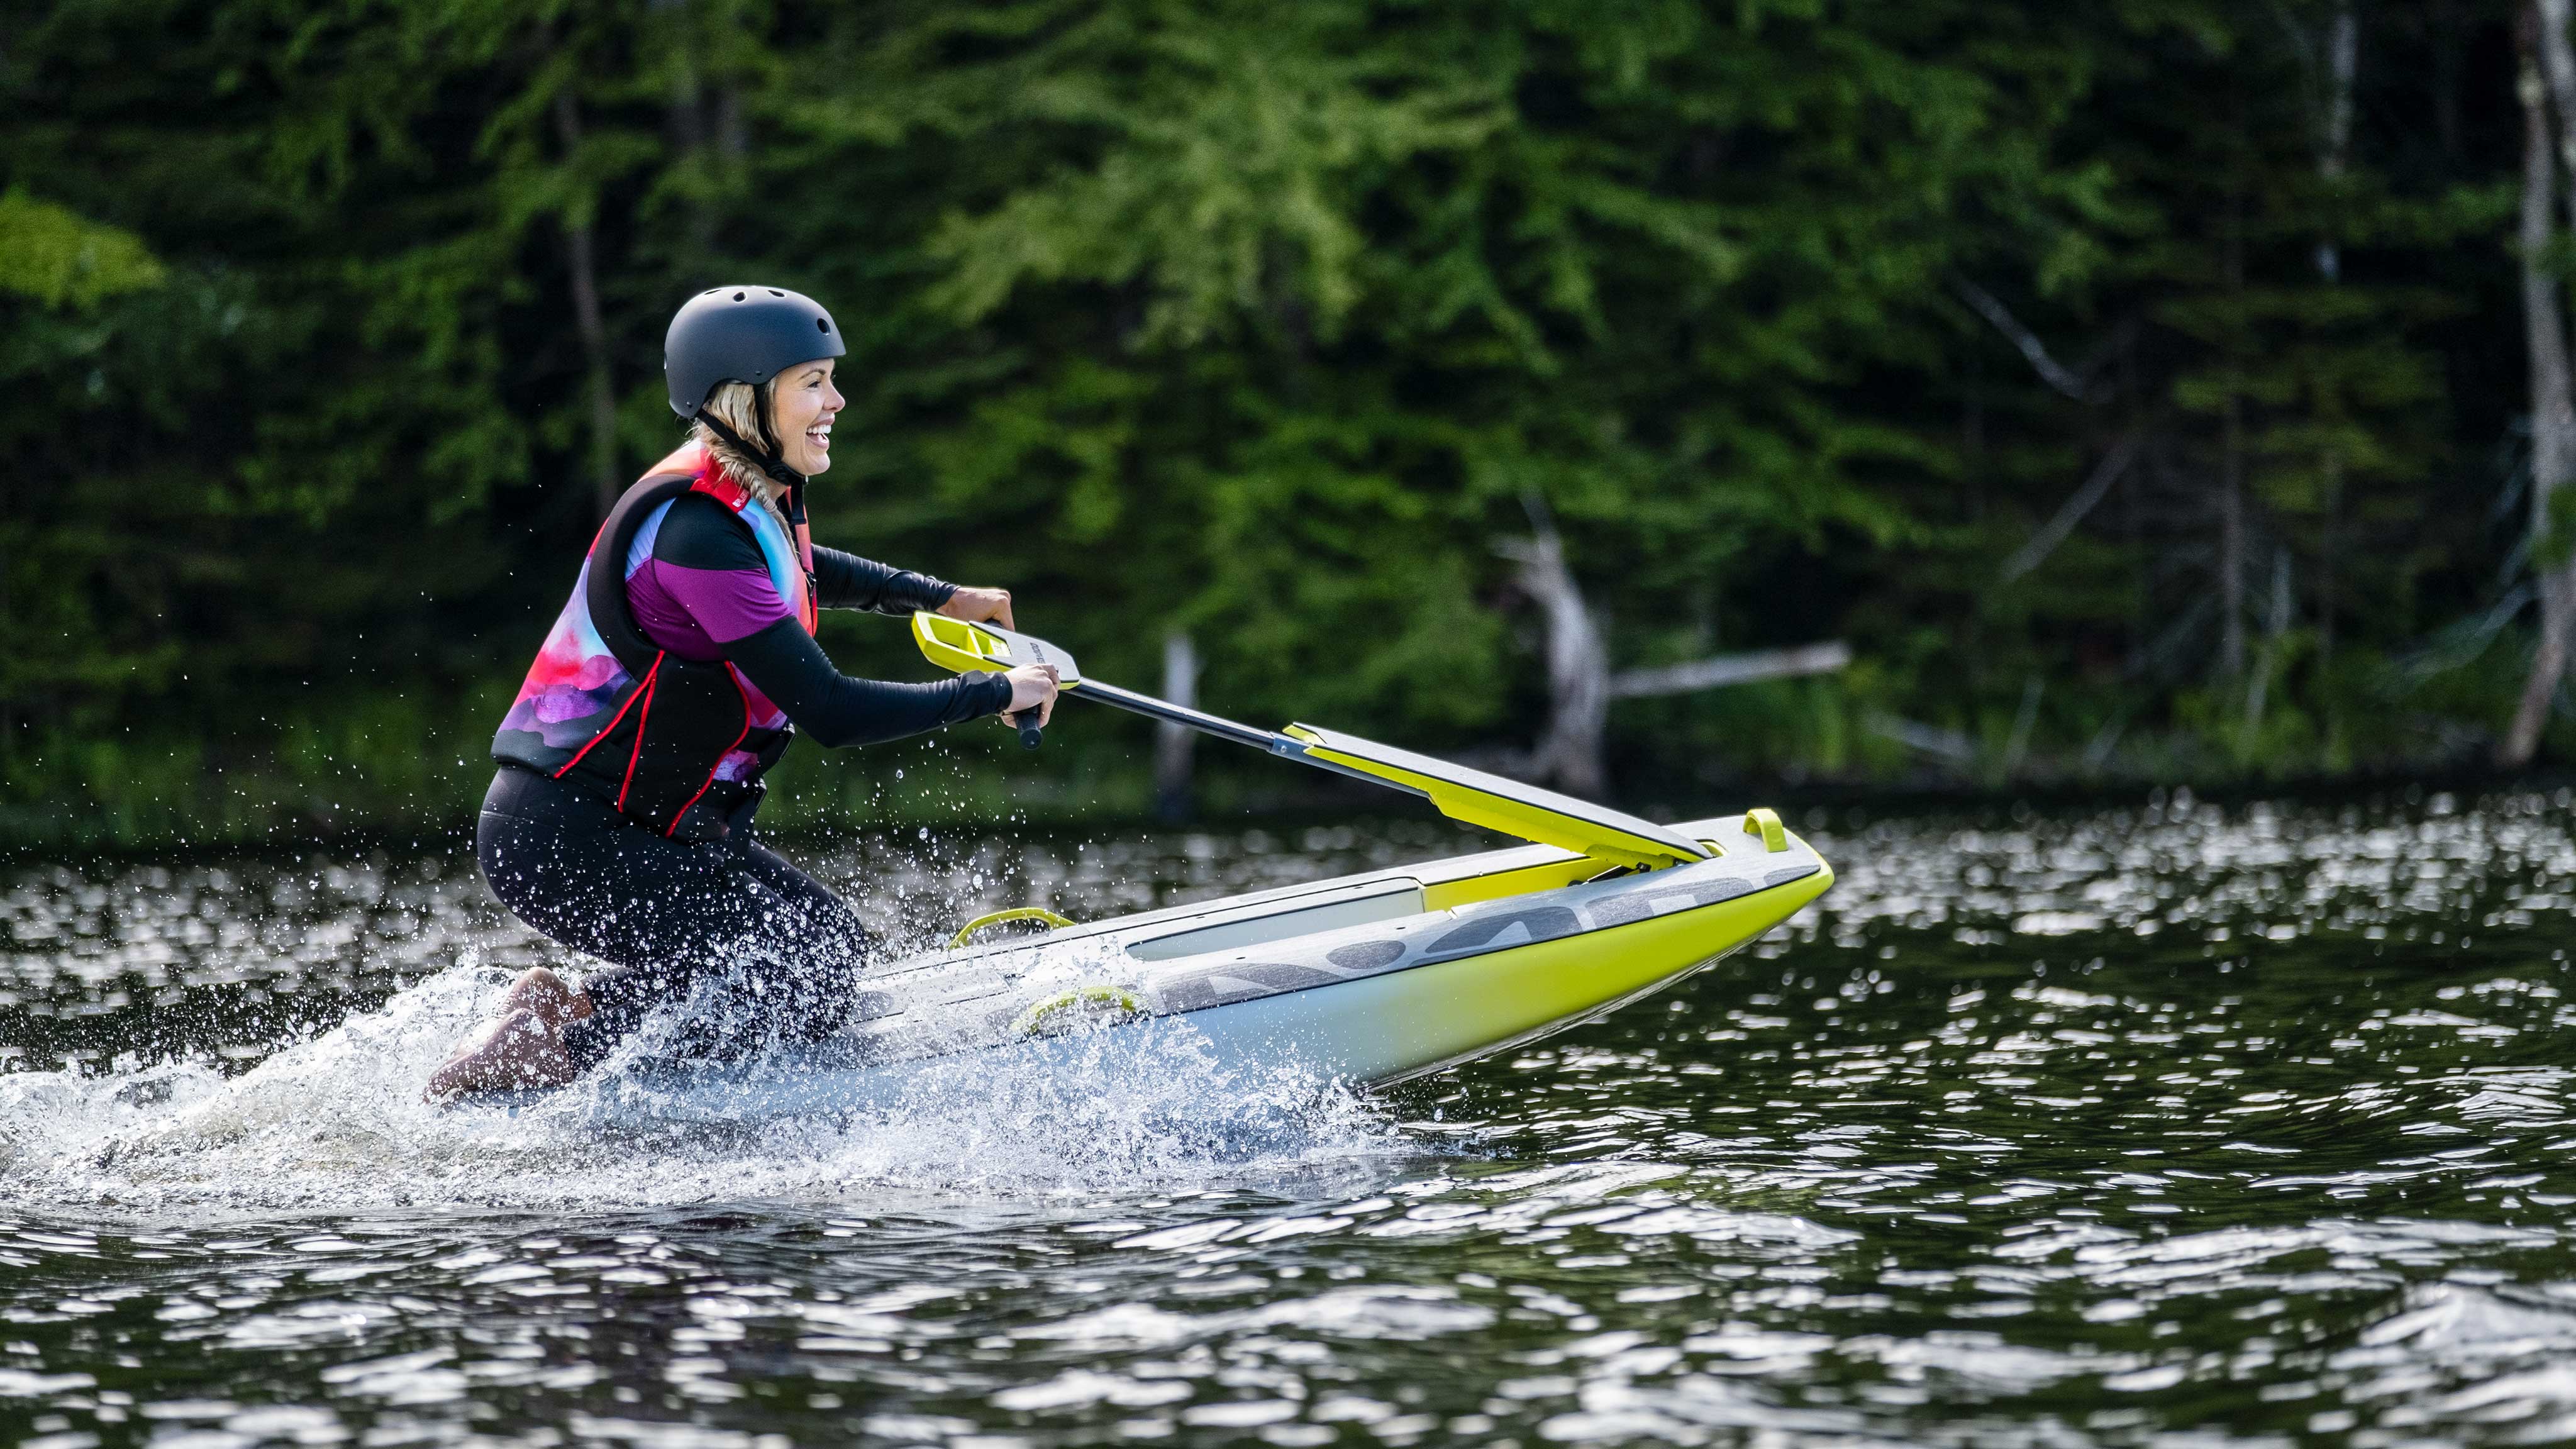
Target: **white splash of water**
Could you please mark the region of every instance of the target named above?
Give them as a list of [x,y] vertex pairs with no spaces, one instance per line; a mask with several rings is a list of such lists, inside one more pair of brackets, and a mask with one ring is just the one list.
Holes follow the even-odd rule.
[[[324,1211],[439,1204],[577,1210],[743,1201],[833,1202],[924,1194],[1016,1199],[1204,1184],[1208,1178],[1420,1152],[1378,1109],[1329,1083],[1290,1069],[1258,1074],[1220,1069],[1189,1032],[1113,1029],[1065,1038],[1038,1051],[968,1053],[898,1068],[868,1100],[831,1112],[689,1126],[632,1110],[650,1094],[611,1071],[524,1105],[430,1106],[421,1085],[459,1036],[492,1010],[506,981],[499,972],[457,965],[228,1081],[202,1065],[0,1076],[0,1203],[93,1202],[147,1215],[187,1208]],[[757,1092],[762,1067],[725,1088]]]

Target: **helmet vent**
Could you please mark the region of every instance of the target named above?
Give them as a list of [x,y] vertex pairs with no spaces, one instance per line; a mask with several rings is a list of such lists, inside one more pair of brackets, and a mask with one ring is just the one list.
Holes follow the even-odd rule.
[[831,329],[829,321],[823,318],[817,317],[816,324],[819,332],[828,334]]
[[769,289],[770,295],[778,297],[784,297],[785,293],[778,289],[773,288]]
[[733,300],[738,302],[746,300],[746,293],[738,291],[733,294]]

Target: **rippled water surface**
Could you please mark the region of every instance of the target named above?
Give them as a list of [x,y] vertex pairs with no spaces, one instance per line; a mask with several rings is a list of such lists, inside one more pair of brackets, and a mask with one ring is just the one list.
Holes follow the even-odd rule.
[[[1676,990],[1538,1047],[1378,1097],[1214,1074],[1186,1052],[1126,1057],[1108,1032],[1041,1070],[923,1069],[898,1111],[729,1132],[642,1126],[562,1105],[434,1111],[416,1101],[421,1076],[519,965],[555,958],[488,903],[463,853],[0,867],[0,1435],[40,1449],[575,1441],[665,1449],[1102,1442],[2110,1445],[2537,1443],[2576,1439],[2569,910],[2576,905],[2576,808],[2563,796],[2320,807],[2152,806],[2070,817],[1801,821],[1843,877],[1817,909]],[[973,908],[1043,900],[1083,917],[1469,848],[1444,827],[1070,840],[873,839],[801,851],[895,938],[922,940]]]

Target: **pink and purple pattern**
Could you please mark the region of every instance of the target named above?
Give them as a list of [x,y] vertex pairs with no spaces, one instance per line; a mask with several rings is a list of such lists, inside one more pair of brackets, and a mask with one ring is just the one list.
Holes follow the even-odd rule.
[[536,734],[548,749],[577,749],[597,733],[597,716],[614,705],[633,680],[593,625],[584,603],[591,561],[585,560],[570,597],[539,651],[501,728]]

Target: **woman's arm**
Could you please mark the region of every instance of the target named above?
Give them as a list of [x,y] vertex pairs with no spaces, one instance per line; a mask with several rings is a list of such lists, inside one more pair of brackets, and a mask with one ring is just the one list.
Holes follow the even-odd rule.
[[818,544],[813,550],[818,605],[828,608],[865,610],[900,615],[920,610],[938,611],[958,592],[957,586],[912,570],[904,570]]
[[899,569],[838,550],[818,546],[814,549],[818,605],[825,608],[860,609],[899,615],[923,609],[974,622],[991,620],[1007,628],[1013,626],[1008,590],[959,586],[915,571]]
[[[842,676],[802,627],[772,581],[765,558],[746,524],[714,500],[690,495],[674,502],[655,538],[648,569],[629,579],[629,599],[649,637],[690,657],[704,658],[708,652],[727,660],[803,731],[831,748],[893,740],[1002,710],[1011,699],[1012,683],[996,676],[963,676],[933,684],[899,684]],[[837,558],[876,572],[876,583],[858,583],[877,600],[904,599],[906,591],[934,585],[943,600],[957,591],[942,583],[842,555]],[[843,582],[864,575],[842,573]]]
[[723,645],[723,657],[792,720],[800,732],[831,748],[882,743],[1002,711],[1012,698],[1012,681],[999,673],[978,673],[927,684],[896,683],[843,676],[795,619],[782,619],[750,635]]

